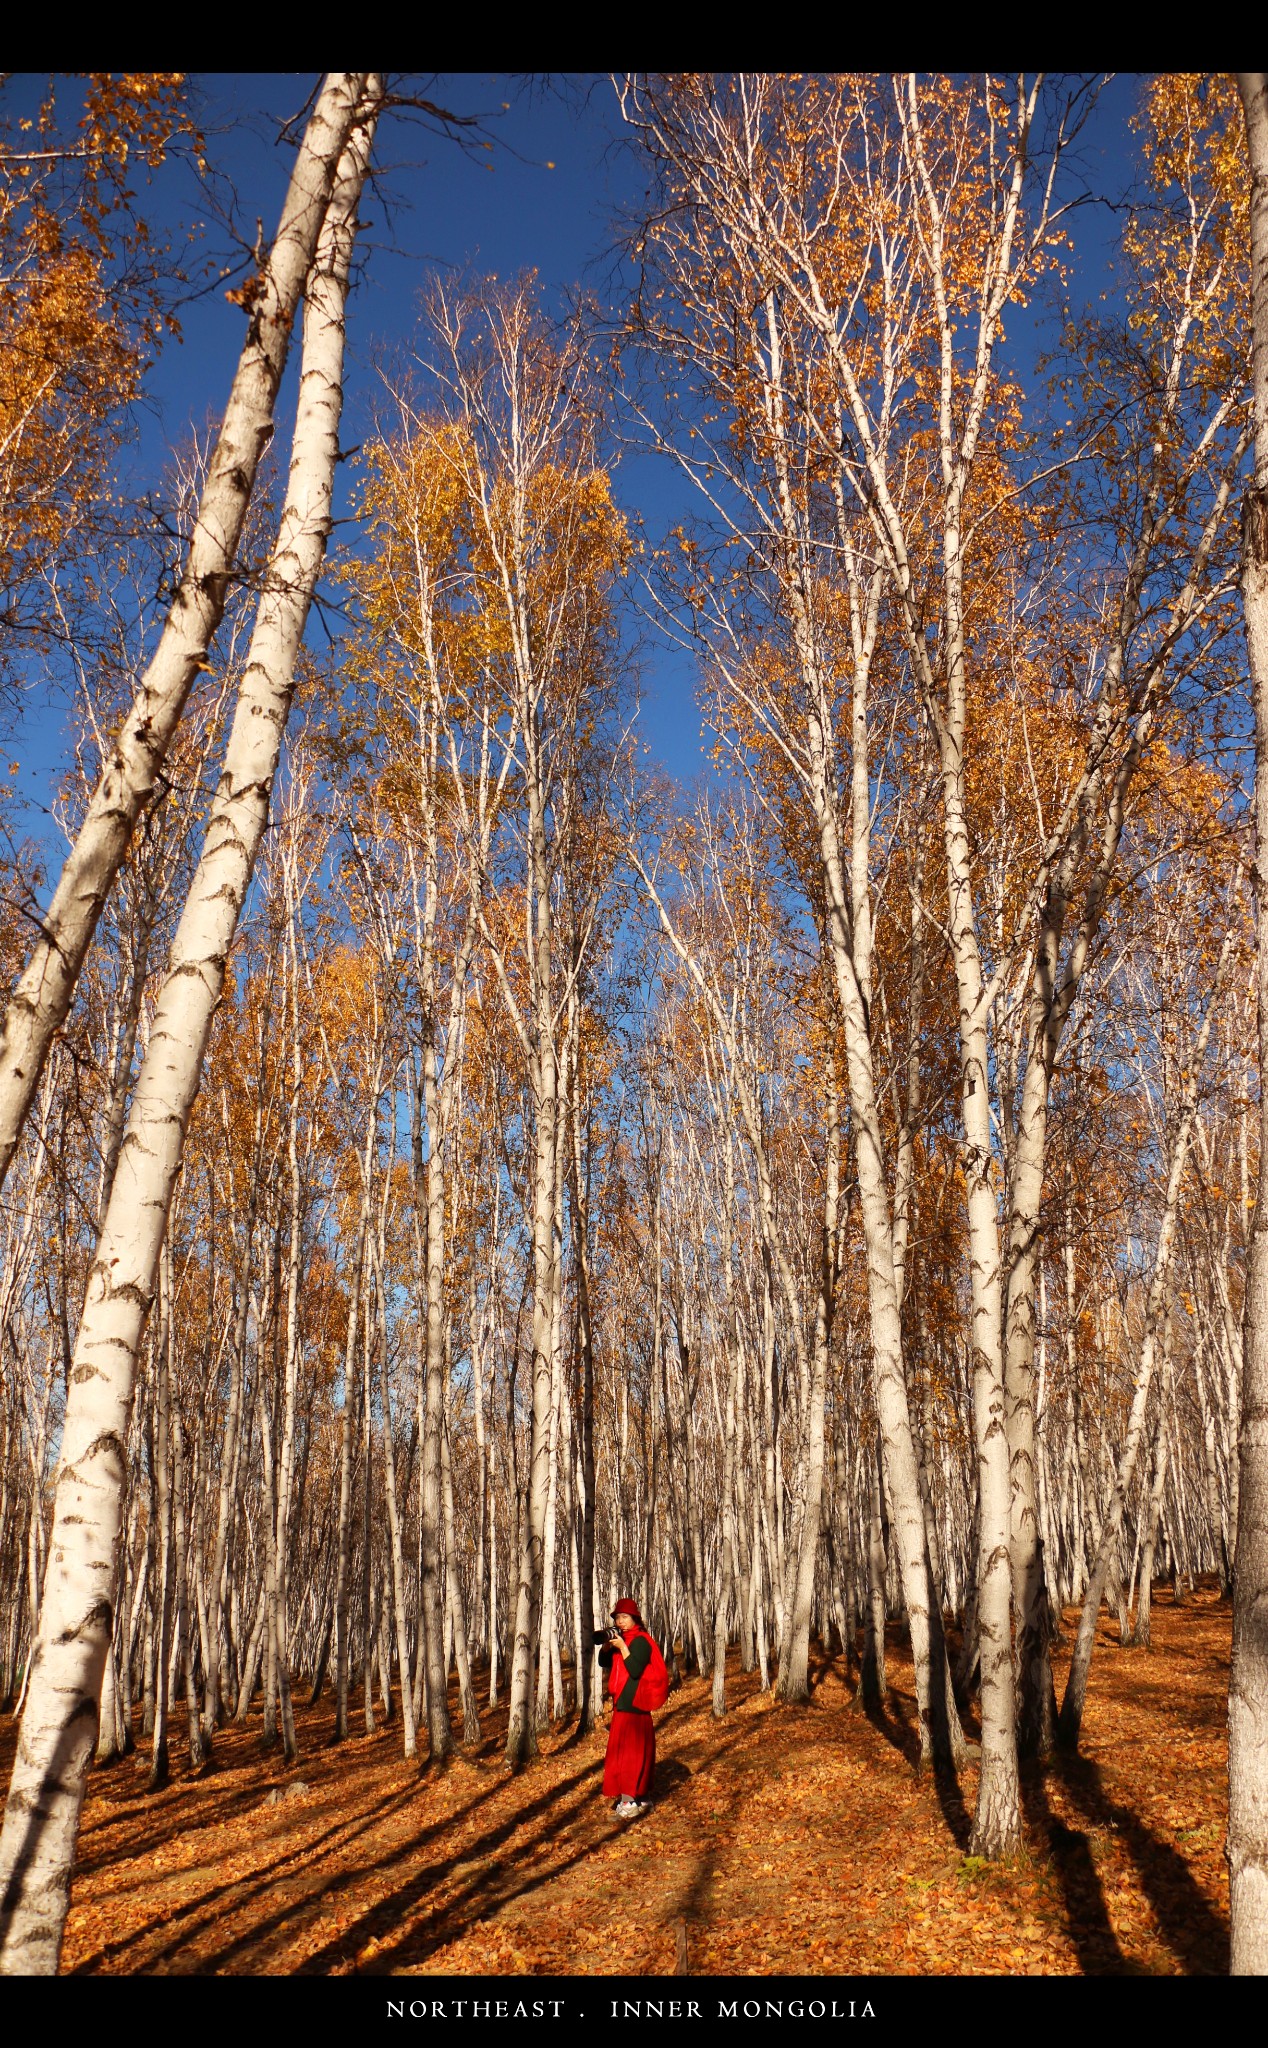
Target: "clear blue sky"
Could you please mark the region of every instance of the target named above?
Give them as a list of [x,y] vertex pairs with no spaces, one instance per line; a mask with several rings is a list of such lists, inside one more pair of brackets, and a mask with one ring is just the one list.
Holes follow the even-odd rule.
[[[409,348],[420,291],[435,268],[511,277],[535,269],[548,299],[559,302],[580,284],[604,299],[616,288],[613,221],[640,199],[642,179],[622,136],[615,94],[606,77],[532,89],[506,75],[473,73],[418,79],[413,88],[457,114],[486,116],[482,133],[495,147],[466,150],[410,115],[398,114],[379,131],[377,194],[367,205],[362,274],[350,321],[350,379],[343,440],[354,445],[369,429],[379,353]],[[239,254],[214,201],[232,206],[234,222],[250,244],[260,219],[267,237],[275,226],[291,158],[277,138],[281,121],[300,112],[314,83],[312,74],[207,74],[198,76],[199,111],[216,179],[203,190],[191,166],[161,172],[152,189],[153,215],[162,224],[202,229],[207,263],[235,261]],[[153,375],[127,464],[135,487],[154,486],[170,448],[221,412],[240,345],[243,318],[213,274],[208,291],[182,309],[183,342],[167,346]],[[644,658],[642,732],[653,754],[679,779],[692,779],[706,766],[691,662],[685,655],[651,643]],[[65,704],[34,687],[18,742],[25,792],[38,809],[46,803],[66,747]],[[1104,93],[1082,155],[1087,182],[1104,190],[1124,183],[1129,151],[1126,125],[1137,87],[1131,78],[1114,81]],[[672,471],[650,457],[625,456],[617,468],[617,496],[654,535],[689,510]],[[1092,270],[1112,263],[1114,216],[1093,208],[1080,224],[1079,237]],[[1038,337],[1020,330],[1011,339],[1021,358],[1032,355]],[[286,418],[289,384],[278,417]]]

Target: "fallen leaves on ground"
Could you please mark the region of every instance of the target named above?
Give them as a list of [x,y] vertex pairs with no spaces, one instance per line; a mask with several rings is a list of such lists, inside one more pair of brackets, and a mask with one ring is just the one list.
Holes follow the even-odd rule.
[[[600,1796],[604,1732],[576,1741],[567,1726],[544,1734],[540,1761],[516,1775],[504,1765],[505,1707],[484,1713],[482,1741],[442,1769],[401,1761],[399,1721],[331,1746],[329,1700],[297,1710],[301,1758],[289,1771],[261,1746],[257,1723],[220,1732],[212,1769],[182,1776],[183,1721],[172,1727],[173,1782],[150,1795],[133,1759],[91,1773],[62,1968],[81,1973],[671,1973],[681,1921],[692,1974],[1017,1973],[1207,1973],[1227,1970],[1225,1713],[1231,1612],[1207,1586],[1181,1607],[1155,1595],[1153,1650],[1122,1650],[1108,1618],[1100,1626],[1080,1755],[1024,1771],[1025,1855],[998,1867],[966,1855],[977,1781],[972,1765],[956,1780],[915,1773],[913,1676],[894,1630],[888,1703],[870,1717],[854,1705],[840,1659],[817,1662],[810,1705],[784,1707],[733,1665],[727,1718],[713,1720],[709,1682],[688,1679],[657,1717],[657,1803],[649,1816],[623,1826]],[[10,1769],[16,1730],[10,1718],[0,1729],[0,1769]],[[1061,1675],[1077,1617],[1067,1615]]]

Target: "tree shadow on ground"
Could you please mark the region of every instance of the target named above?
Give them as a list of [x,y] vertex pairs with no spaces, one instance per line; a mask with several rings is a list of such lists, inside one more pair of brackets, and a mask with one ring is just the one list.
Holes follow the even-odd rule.
[[1083,1975],[1122,1975],[1132,1970],[1113,1932],[1102,1884],[1097,1873],[1091,1839],[1086,1832],[1070,1828],[1053,1810],[1048,1797],[1044,1765],[1027,1763],[1020,1766],[1021,1796],[1024,1816],[1030,1829],[1044,1840],[1062,1891],[1067,1924]]
[[914,1701],[890,1684],[884,1696],[858,1694],[855,1703],[870,1723],[890,1746],[897,1749],[914,1771],[920,1764],[920,1739]]
[[[1181,1853],[1150,1827],[1135,1810],[1116,1799],[1106,1788],[1100,1765],[1080,1754],[1059,1753],[1049,1762],[1048,1775],[1060,1782],[1092,1829],[1114,1831],[1132,1858],[1164,1941],[1185,1974],[1227,1974],[1229,1966],[1229,1931],[1226,1919],[1211,1906]],[[1038,1787],[1038,1802],[1047,1814],[1054,1856],[1059,1860],[1058,1842],[1061,1836],[1090,1847],[1088,1836],[1071,1830],[1052,1815],[1039,1773],[1030,1773],[1022,1780]],[[1065,1855],[1073,1878],[1077,1878],[1081,1849]],[[1130,1968],[1113,1943],[1119,1959],[1107,1967],[1123,1970]],[[1079,1897],[1087,1897],[1087,1885],[1077,1885]],[[1100,1909],[1108,1928],[1102,1892]],[[1079,1939],[1072,1914],[1071,1931]]]
[[[466,1848],[459,1860],[449,1856],[413,1872],[409,1880],[301,1963],[297,1975],[325,1974],[348,1949],[381,1929],[372,1968],[376,1974],[419,1963],[477,1922],[483,1921],[520,1902],[584,1861],[596,1848],[624,1829],[606,1803],[593,1798],[593,1781],[599,1770],[598,1760],[493,1827]],[[411,1918],[457,1867],[476,1866],[423,1927]],[[578,1820],[584,1827],[584,1837],[565,1853],[553,1853],[560,1824]],[[671,1763],[657,1770],[657,1792],[690,1779],[690,1770]],[[355,1885],[362,1872],[353,1870],[340,1879],[341,1890]],[[413,1860],[412,1844],[398,1860]]]
[[971,1831],[971,1818],[963,1796],[959,1775],[954,1765],[934,1766],[930,1775],[938,1802],[948,1829],[957,1847],[963,1853],[967,1852]]
[[[320,1861],[324,1854],[343,1849],[396,1813],[407,1811],[419,1796],[416,1782],[350,1814],[323,1799],[313,1810],[330,1816],[324,1830],[298,1844],[285,1832],[278,1841],[276,1857],[258,1865],[246,1876],[202,1890],[183,1909],[163,1913],[163,1924],[172,1928],[170,1940],[147,1956],[147,1971],[160,1961],[177,1961],[184,1947],[215,1926],[221,1902],[231,1899],[238,1904],[273,1893],[288,1867],[305,1867]],[[116,1964],[129,1948],[140,1947],[152,1930],[148,1922],[131,1931],[124,1941],[106,1944],[97,1955],[89,1956],[76,1966],[76,1974],[89,1974],[107,1957]],[[289,1916],[285,1910],[254,1923],[250,1935],[212,1954],[221,1963]],[[423,1828],[408,1844],[409,1854],[453,1824],[453,1816],[446,1816]],[[480,1792],[459,1813],[472,1811],[497,1792],[495,1784]],[[346,1879],[341,1879],[328,1889],[335,1892]]]
[[[688,1953],[697,1928],[709,1921],[712,1889],[717,1876],[718,1862],[717,1836],[726,1840],[734,1830],[744,1803],[751,1794],[751,1786],[717,1769],[743,1745],[744,1732],[734,1728],[727,1738],[720,1737],[708,1756],[708,1780],[712,1787],[714,1840],[701,1833],[695,1868],[690,1878],[667,1903],[665,1926],[672,1931],[681,1921]],[[656,1767],[657,1802],[689,1784],[694,1774],[686,1762],[672,1757]]]
[[[919,1727],[915,1700],[890,1683],[885,1697],[856,1695],[855,1704],[886,1742],[900,1753],[912,1770],[923,1775]],[[927,1779],[932,1785],[949,1832],[962,1853],[967,1849],[971,1828],[971,1819],[965,1803],[958,1772],[952,1764],[929,1766]]]

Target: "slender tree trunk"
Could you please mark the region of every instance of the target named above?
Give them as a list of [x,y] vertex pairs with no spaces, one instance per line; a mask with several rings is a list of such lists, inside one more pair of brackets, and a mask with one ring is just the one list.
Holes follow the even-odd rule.
[[168,1743],[169,1671],[174,1583],[173,1571],[170,1436],[170,1300],[164,1278],[160,1288],[160,1328],[154,1355],[153,1393],[154,1403],[152,1458],[156,1484],[159,1568],[154,1601],[154,1705],[151,1760],[148,1790],[155,1791],[167,1783],[169,1768]]
[[446,1594],[453,1629],[460,1698],[463,1711],[463,1739],[465,1743],[477,1742],[480,1737],[479,1715],[471,1676],[457,1565],[457,1543],[448,1420],[446,1415],[441,1443],[443,1509],[446,1543],[445,1548]]
[[826,1152],[823,1206],[820,1285],[816,1305],[808,1411],[806,1419],[806,1484],[791,1610],[776,1689],[787,1701],[802,1701],[809,1698],[808,1656],[811,1614],[819,1549],[824,1463],[826,1387],[835,1298],[840,1176],[841,1122],[834,1067],[835,1049],[830,1047],[824,1076],[826,1096]]
[[558,1065],[551,1000],[551,933],[546,825],[541,790],[540,736],[525,719],[524,746],[530,766],[529,872],[534,910],[532,969],[535,986],[533,1084],[536,1124],[532,1216],[533,1272],[532,1349],[532,1402],[528,1481],[522,1516],[506,1753],[513,1767],[529,1760],[537,1751],[533,1693],[534,1670],[540,1636],[542,1587],[550,1471],[554,1311],[559,1272],[555,1241],[556,1124],[559,1113]]
[[1196,1086],[1232,948],[1233,930],[1231,926],[1222,949],[1208,1003],[1192,1053],[1171,1142],[1168,1183],[1146,1304],[1145,1328],[1131,1408],[1080,1621],[1059,1720],[1060,1740],[1069,1747],[1077,1747],[1100,1605],[1118,1542],[1126,1502],[1134,1474],[1161,1330],[1168,1312],[1177,1214],[1196,1108]]
[[[428,1728],[431,1757],[441,1763],[452,1751],[453,1739],[448,1710],[448,1687],[443,1645],[445,1593],[441,1551],[442,1500],[441,1441],[443,1430],[445,1351],[445,1147],[441,1126],[436,1049],[430,1035],[423,1049],[423,1084],[429,1155],[426,1170],[426,1267],[425,1369],[420,1404],[422,1411],[422,1459],[420,1493],[422,1569],[420,1601],[426,1669]],[[434,908],[435,886],[429,887],[429,905]],[[434,1009],[434,988],[425,992]]]
[[73,991],[98,919],[128,847],[136,820],[151,797],[187,699],[223,613],[233,565],[260,458],[273,435],[273,412],[297,309],[330,202],[338,167],[365,93],[368,74],[335,73],[325,81],[295,164],[275,241],[257,273],[247,335],[196,518],[186,567],[158,646],[109,755],[41,928],[40,938],[14,991],[0,1035],[0,1185],[6,1175],[53,1036],[68,1014]]
[[252,1154],[253,1171],[244,1230],[244,1244],[238,1271],[233,1327],[229,1339],[229,1382],[224,1444],[220,1466],[216,1535],[210,1579],[208,1629],[210,1654],[205,1679],[204,1738],[207,1753],[210,1757],[226,1688],[222,1687],[221,1660],[221,1608],[236,1478],[238,1439],[248,1325],[251,1251],[255,1217],[255,1193],[260,1155],[260,1110],[257,1106],[256,1136]]
[[725,1173],[723,1215],[721,1221],[721,1250],[724,1294],[721,1327],[727,1362],[727,1392],[723,1428],[722,1525],[715,1584],[714,1665],[711,1709],[715,1718],[723,1718],[727,1712],[726,1695],[727,1616],[729,1602],[738,1610],[742,1601],[738,1537],[736,1453],[742,1352],[735,1297],[734,1245],[732,1224],[735,1192],[733,1143],[729,1128],[723,1135]]
[[361,1426],[361,1582],[363,1722],[365,1735],[373,1736],[376,1726],[373,1703],[373,1672],[376,1620],[373,1598],[373,1572],[374,1566],[372,1509],[373,1445],[374,1441],[371,1374],[372,1320],[372,1289],[368,1284],[364,1292],[363,1343],[360,1408]]
[[348,1312],[343,1374],[343,1396],[340,1431],[340,1466],[335,1604],[336,1651],[336,1708],[334,1740],[347,1740],[351,1665],[349,1613],[351,1578],[353,1466],[353,1446],[359,1418],[361,1375],[354,1375],[357,1332],[360,1318],[370,1214],[372,1161],[377,1114],[377,1075],[364,1154],[362,1200]]
[[864,1650],[856,1697],[864,1706],[875,1705],[888,1697],[885,1642],[887,1569],[881,1472],[877,1456],[870,1456],[871,1480],[867,1520],[868,1591],[864,1628]]
[[343,317],[355,219],[376,109],[359,103],[358,119],[336,181],[309,290],[299,404],[287,498],[202,854],[173,945],[171,969],[160,993],[107,1212],[89,1278],[68,1396],[54,1510],[56,1574],[45,1590],[36,1661],[0,1843],[0,1970],[54,1974],[62,1940],[86,1766],[94,1744],[105,1650],[113,1628],[114,1570],[134,1370],[211,1022],[223,989],[225,965],[263,831],[293,684],[294,666],[329,527],[342,381]]
[[576,1251],[576,1281],[577,1291],[576,1348],[580,1365],[580,1398],[576,1416],[579,1457],[578,1490],[580,1494],[578,1584],[576,1623],[577,1650],[578,1732],[589,1735],[596,1723],[594,1684],[596,1667],[593,1639],[595,1615],[595,1549],[594,1356],[590,1296],[589,1211],[588,1175],[581,1170],[582,1121],[578,1102],[571,1119],[572,1202]]
[[183,1640],[186,1683],[187,1737],[191,1769],[199,1770],[205,1761],[195,1671],[195,1635],[190,1611],[185,1472],[184,1437],[179,1400],[171,1402],[174,1508],[174,1555],[178,1637]]
[[1245,114],[1251,182],[1250,207],[1255,481],[1244,502],[1242,532],[1242,588],[1256,729],[1255,832],[1256,972],[1260,1093],[1259,1179],[1249,1241],[1244,1314],[1242,1408],[1239,1439],[1239,1509],[1229,1708],[1229,1821],[1227,1849],[1231,1883],[1231,1968],[1234,1974],[1268,1974],[1268,1131],[1263,1114],[1263,1084],[1268,1072],[1268,73],[1244,73],[1237,76]]
[[382,1264],[378,1263],[377,1273],[381,1308],[380,1323],[380,1373],[384,1423],[385,1486],[388,1514],[391,1571],[402,1708],[404,1757],[411,1760],[417,1753],[417,1741],[409,1678],[410,1671],[405,1603],[404,1564],[398,1506],[391,1398],[388,1371],[386,1313]]

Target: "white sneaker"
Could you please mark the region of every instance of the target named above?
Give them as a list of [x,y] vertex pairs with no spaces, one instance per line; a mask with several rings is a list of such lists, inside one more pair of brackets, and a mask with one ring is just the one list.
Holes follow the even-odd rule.
[[623,1797],[615,1807],[616,1816],[625,1819],[639,1816],[642,1810],[641,1806],[631,1798]]

